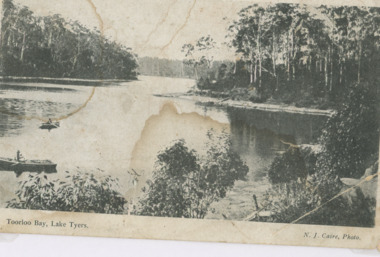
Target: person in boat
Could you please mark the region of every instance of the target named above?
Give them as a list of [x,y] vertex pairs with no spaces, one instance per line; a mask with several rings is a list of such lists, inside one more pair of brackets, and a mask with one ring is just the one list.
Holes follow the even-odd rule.
[[53,123],[51,119],[52,118],[49,118],[48,123],[51,124]]
[[21,161],[24,160],[24,158],[20,151],[21,150],[17,150],[16,158],[19,163]]

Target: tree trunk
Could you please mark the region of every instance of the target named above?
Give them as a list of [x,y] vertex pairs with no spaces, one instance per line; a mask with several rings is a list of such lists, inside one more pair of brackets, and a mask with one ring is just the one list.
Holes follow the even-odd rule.
[[279,83],[276,72],[276,68],[277,52],[277,42],[274,31],[273,33],[273,38],[272,55],[272,60],[273,70],[273,74],[276,80],[276,84],[275,91],[278,91],[279,89]]
[[276,60],[277,56],[276,53],[277,49],[275,39],[275,34],[273,31],[272,44],[272,57],[273,73],[276,78]]
[[294,53],[294,45],[293,30],[291,30],[291,35],[290,39],[291,45],[291,71],[292,69],[291,79],[294,80],[295,78],[295,69],[294,65],[295,67],[294,58],[295,60]]
[[325,86],[327,90],[328,84],[328,57],[329,51],[327,54],[326,52],[325,61],[324,60],[325,64],[324,66],[325,66],[324,70],[325,76]]
[[196,65],[194,67],[195,77],[198,82],[198,73]]
[[360,83],[361,75],[361,65],[362,49],[362,43],[360,40],[359,45],[358,60],[358,74],[357,78],[358,84]]
[[76,70],[75,69],[75,68],[79,54],[80,54],[80,33],[78,33],[78,39],[77,50],[77,54],[75,55],[72,67],[72,71]]
[[253,67],[253,60],[251,60],[250,67],[250,84],[252,85],[254,81],[254,75],[253,72],[254,74]]
[[317,56],[315,63],[315,73],[319,72],[318,71],[320,60]]
[[50,49],[52,42],[52,30],[50,30],[49,38],[48,42],[48,46]]
[[289,34],[287,37],[287,58],[288,60],[287,65],[288,81],[290,81],[290,66],[291,54],[290,49],[291,51],[290,45]]
[[332,92],[333,88],[333,59],[334,61],[333,54],[333,47],[331,47],[330,62],[330,92]]
[[14,33],[12,30],[10,34],[9,33],[8,42],[8,46],[12,45],[14,40]]
[[21,50],[20,61],[23,62],[24,56],[25,46],[26,36],[26,32],[24,32],[23,35],[22,49]]
[[259,61],[258,59],[259,63],[259,88],[261,88],[262,80],[262,62],[261,45],[261,17],[259,17],[258,38],[258,53]]
[[259,88],[261,88],[262,84],[262,61],[260,56],[259,61]]
[[[0,35],[1,33],[0,37],[1,41],[0,39],[0,76],[4,75],[3,74],[3,46],[2,48],[3,40],[3,36],[4,36],[2,31],[0,27]],[[2,21],[2,17],[0,14],[1,19]]]
[[3,32],[1,31],[3,30],[0,30],[2,34],[1,35],[1,45],[7,45],[7,41],[9,40],[9,37],[6,37],[8,30],[8,29]]
[[255,59],[254,74],[254,81],[252,82],[256,83],[257,81],[257,58]]
[[340,57],[339,59],[339,81],[340,85],[342,84],[343,72],[343,63]]

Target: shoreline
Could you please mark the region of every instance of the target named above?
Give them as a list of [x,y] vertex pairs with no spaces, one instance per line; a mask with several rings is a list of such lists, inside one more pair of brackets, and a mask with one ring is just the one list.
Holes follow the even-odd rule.
[[138,78],[134,79],[135,78],[127,79],[91,79],[69,78],[64,78],[42,77],[22,77],[4,76],[0,76],[0,82],[7,83],[7,82],[28,83],[47,83],[56,84],[69,85],[92,86],[99,86],[108,85],[116,83],[130,82],[131,81],[138,80]]
[[210,106],[221,107],[229,107],[241,109],[254,110],[258,110],[278,113],[282,112],[284,113],[303,114],[321,116],[326,116],[330,117],[336,112],[333,110],[323,110],[312,108],[296,107],[291,105],[283,104],[259,103],[254,103],[249,101],[239,100],[225,100],[206,96],[202,96],[191,93],[186,93],[184,94],[155,94],[154,96],[158,97],[173,98],[194,101],[199,104]]

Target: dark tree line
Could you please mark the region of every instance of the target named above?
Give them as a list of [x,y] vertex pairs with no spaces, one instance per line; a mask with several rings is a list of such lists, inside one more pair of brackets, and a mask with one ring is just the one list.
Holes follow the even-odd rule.
[[140,75],[155,76],[174,77],[193,78],[193,70],[187,66],[183,64],[183,62],[179,60],[165,59],[154,57],[142,57],[138,59],[139,66],[138,71]]
[[338,92],[344,90],[348,83],[353,82],[372,81],[377,79],[376,69],[379,69],[378,63],[380,12],[380,8],[354,7],[332,7],[322,6],[311,12],[307,6],[291,4],[278,4],[264,7],[255,4],[240,11],[239,18],[230,26],[229,30],[233,36],[232,44],[245,62],[249,68],[250,78],[249,83],[262,91],[269,87],[272,91],[300,83],[300,90],[312,90],[324,93]]
[[214,80],[218,78],[220,66],[224,65],[229,66],[233,65],[233,63],[226,61],[214,61],[209,64],[203,63],[197,63],[195,68],[193,62],[189,61],[185,62],[180,60],[167,59],[154,57],[139,57],[138,60],[138,73],[142,75],[153,76],[158,76],[171,77],[199,79],[206,78],[210,80]]
[[107,39],[96,29],[90,30],[77,21],[67,21],[58,14],[50,16],[36,16],[28,7],[15,5],[12,0],[3,0],[3,15],[1,33],[2,71],[4,76],[34,76],[102,79],[130,79],[136,76],[135,70],[137,66],[136,59],[131,49]]
[[[212,89],[223,91],[235,87],[255,89],[262,99],[275,98],[292,102],[302,98],[306,100],[324,99],[333,102],[337,100],[344,100],[339,96],[346,95],[350,86],[354,84],[363,84],[369,86],[372,92],[377,93],[378,74],[380,70],[379,62],[380,58],[379,49],[380,8],[345,6],[336,7],[330,6],[311,7],[303,5],[282,3],[270,5],[252,5],[243,9],[238,13],[238,17],[228,28],[228,37],[230,41],[230,46],[235,49],[239,59],[236,63],[235,67],[229,70],[227,76],[229,82],[214,85]],[[208,52],[203,48],[203,52]]]

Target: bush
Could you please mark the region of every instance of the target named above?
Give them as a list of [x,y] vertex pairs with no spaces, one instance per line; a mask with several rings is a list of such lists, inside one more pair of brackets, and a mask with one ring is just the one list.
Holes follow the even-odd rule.
[[248,172],[248,168],[238,155],[232,151],[230,139],[225,133],[219,136],[215,136],[211,130],[208,134],[210,140],[207,145],[208,149],[207,154],[201,158],[194,150],[190,150],[186,145],[184,140],[177,141],[170,147],[158,154],[157,163],[154,171],[153,181],[148,183],[149,187],[145,190],[146,193],[139,203],[139,207],[135,214],[142,215],[172,217],[199,218],[204,218],[211,203],[221,198],[225,197],[227,191],[233,186],[235,181],[244,178]]
[[364,85],[357,85],[351,88],[351,89],[345,104],[329,119],[324,129],[320,138],[320,144],[323,146],[322,153],[317,162],[317,168],[326,172],[330,172],[341,177],[348,177],[359,178],[364,174],[365,170],[378,154],[378,120],[376,110],[377,99]]
[[77,174],[68,174],[65,180],[50,180],[47,176],[42,174],[34,175],[30,174],[27,180],[20,181],[19,188],[16,192],[17,198],[12,200],[7,203],[7,208],[60,211],[75,212],[88,212],[114,214],[122,214],[124,211],[124,206],[126,202],[125,198],[115,189],[118,185],[117,180],[109,176],[95,176],[94,174],[78,172]]
[[[375,214],[374,211],[375,201],[365,197],[361,190],[357,187],[354,191],[356,196],[348,198],[343,195],[335,197],[341,190],[342,186],[339,180],[325,177],[314,183],[299,183],[295,181],[279,186],[275,186],[266,194],[264,204],[273,213],[268,221],[282,223],[310,224],[344,226],[373,227]],[[332,183],[326,184],[325,181],[329,181]]]
[[[312,147],[302,154],[295,149],[290,148],[285,154],[275,159],[269,171],[269,178],[273,186],[266,196],[266,201],[263,205],[272,212],[270,220],[275,222],[329,225],[358,226],[367,227],[374,226],[375,208],[376,203],[373,199],[365,197],[360,188],[356,188],[348,193],[338,195],[346,188],[339,178],[346,177],[360,178],[364,174],[365,170],[378,157],[378,125],[375,96],[371,95],[364,85],[357,86],[351,89],[344,105],[329,119],[319,141],[321,148],[317,153],[312,154]],[[298,178],[308,178],[299,182]]]
[[297,180],[298,178],[305,179],[308,174],[305,162],[302,156],[298,147],[290,147],[284,154],[275,158],[271,165],[269,169],[268,174],[269,179],[272,184],[286,183]]

